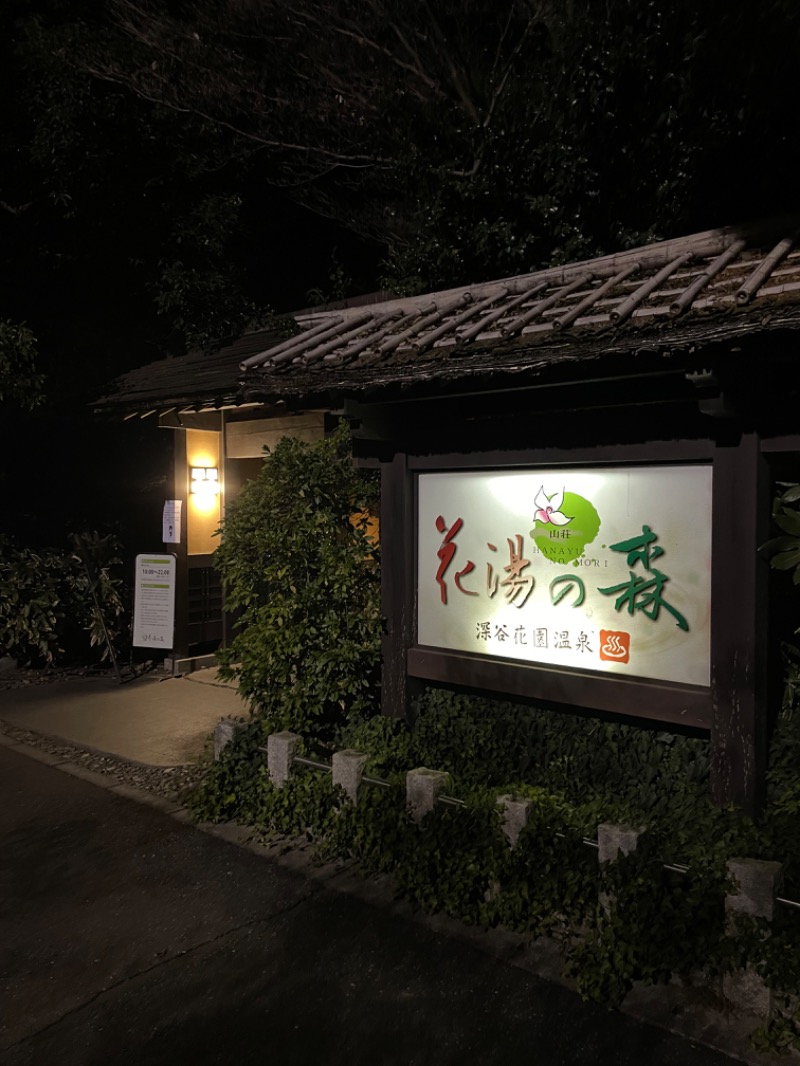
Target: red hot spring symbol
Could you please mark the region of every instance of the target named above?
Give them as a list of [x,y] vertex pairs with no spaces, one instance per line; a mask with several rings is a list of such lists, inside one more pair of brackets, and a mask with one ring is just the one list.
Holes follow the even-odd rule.
[[628,663],[630,656],[630,634],[622,631],[613,631],[600,629],[600,645],[599,652],[601,660]]

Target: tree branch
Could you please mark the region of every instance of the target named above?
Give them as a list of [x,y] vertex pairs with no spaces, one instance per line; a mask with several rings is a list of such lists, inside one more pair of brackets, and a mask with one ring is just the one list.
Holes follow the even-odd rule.
[[338,165],[350,165],[362,167],[379,167],[390,170],[393,164],[389,160],[363,153],[351,154],[331,150],[320,146],[268,138],[223,119],[191,104],[180,105],[163,96],[155,95],[136,82],[133,77],[97,67],[86,66],[86,71],[92,76],[104,81],[122,86],[148,102],[165,107],[177,113],[191,114],[231,132],[262,147],[301,153],[310,156],[318,156],[334,161]]
[[427,12],[430,23],[442,49],[442,54],[449,69],[451,81],[465,110],[476,126],[480,125],[481,121],[477,107],[468,93],[453,59],[445,37],[441,30],[428,1],[424,0],[423,6]]
[[[524,30],[512,51],[506,63],[505,68],[499,81],[495,86],[492,92],[486,114],[482,125],[484,129],[488,129],[497,104],[504,92],[513,69],[514,61],[521,51],[529,35],[532,19],[529,17]],[[492,70],[492,76],[494,74],[502,45],[509,29],[515,3],[513,0],[509,10],[509,16],[500,41],[498,47]]]

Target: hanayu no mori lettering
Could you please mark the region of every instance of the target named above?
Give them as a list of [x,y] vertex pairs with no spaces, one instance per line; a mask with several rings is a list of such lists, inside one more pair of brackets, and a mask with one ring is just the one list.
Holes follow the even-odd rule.
[[[658,536],[648,525],[642,525],[641,533],[611,545],[610,550],[625,554],[629,572],[628,580],[609,587],[595,586],[596,591],[605,596],[615,596],[614,609],[618,612],[625,608],[630,616],[639,612],[654,622],[658,621],[662,609],[672,615],[681,630],[688,632],[689,626],[685,617],[665,599],[664,590],[670,578],[652,564],[664,554],[664,549],[656,543]],[[524,554],[524,536],[518,533],[507,539],[509,562],[501,568],[505,576],[502,581],[491,556],[486,563],[484,590],[489,599],[493,599],[501,589],[508,604],[522,608],[534,592],[535,576],[526,572],[532,563]],[[444,536],[437,553],[439,564],[435,576],[442,604],[448,606],[448,574],[457,554],[456,539],[465,522],[459,516],[448,529],[444,516],[436,517],[436,530]],[[552,606],[563,604],[580,607],[586,599],[586,584],[582,576],[572,573],[562,573],[551,579],[548,589]],[[477,568],[475,562],[468,558],[464,566],[454,572],[451,582],[459,593],[468,596],[479,596],[479,578],[472,576]],[[570,533],[554,520],[554,512],[551,508],[546,519],[555,525],[549,536],[555,539],[567,539]],[[486,640],[489,623],[479,623],[476,638]],[[498,553],[497,545],[487,541],[486,546],[489,552]]]

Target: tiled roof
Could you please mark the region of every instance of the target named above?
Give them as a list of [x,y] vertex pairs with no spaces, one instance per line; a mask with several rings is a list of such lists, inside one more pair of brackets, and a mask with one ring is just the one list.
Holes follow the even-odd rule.
[[800,246],[796,245],[796,221],[783,220],[758,227],[717,230],[531,274],[412,298],[389,300],[364,308],[299,316],[301,334],[241,361],[246,394],[262,397],[367,394],[393,387],[460,379],[505,371],[513,372],[605,353],[617,354],[644,346],[698,345],[770,328],[800,327]]

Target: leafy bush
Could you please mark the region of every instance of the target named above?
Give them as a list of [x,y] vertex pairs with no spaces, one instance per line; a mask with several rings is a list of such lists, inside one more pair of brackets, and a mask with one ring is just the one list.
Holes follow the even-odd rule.
[[800,484],[781,483],[782,492],[773,500],[772,516],[773,522],[781,531],[781,535],[768,541],[761,549],[769,558],[771,567],[778,570],[793,570],[793,584],[800,585]]
[[74,551],[49,549],[41,551],[16,547],[6,538],[0,539],[0,648],[22,665],[51,665],[66,658],[85,660],[87,656],[86,637],[87,632],[89,649],[98,648],[103,659],[108,655],[105,633],[114,641],[119,641],[123,634],[121,623],[125,612],[120,580],[111,569],[120,563],[117,553],[119,546],[115,538],[86,533],[73,538]]
[[239,631],[230,647],[219,654],[223,675],[238,680],[240,691],[257,704],[257,713],[269,721],[273,729],[288,728],[325,737],[348,716],[367,717],[378,707],[381,622],[378,552],[369,534],[369,518],[377,499],[377,478],[353,468],[346,426],[341,426],[334,435],[313,445],[285,437],[265,459],[259,478],[249,484],[228,511],[214,562],[223,576],[227,609],[240,610]]
[[569,714],[554,710],[429,688],[414,702],[412,730],[404,722],[382,719],[352,725],[340,733],[339,744],[368,753],[373,772],[391,771],[422,765],[449,771],[459,795],[486,787],[504,790],[527,783],[560,797],[582,813],[588,827],[603,819],[622,818],[629,821],[650,823],[659,818],[669,818],[684,839],[683,816],[687,808],[702,804],[713,819],[715,810],[708,800],[710,757],[709,740]]
[[42,402],[43,376],[36,370],[37,341],[32,331],[25,325],[6,319],[0,321],[0,403],[7,402],[14,403],[26,410],[32,409]]

